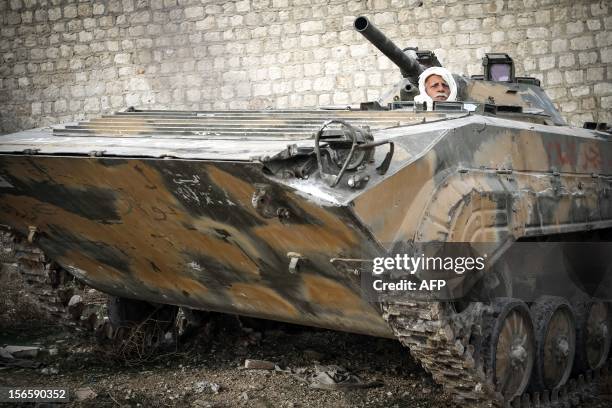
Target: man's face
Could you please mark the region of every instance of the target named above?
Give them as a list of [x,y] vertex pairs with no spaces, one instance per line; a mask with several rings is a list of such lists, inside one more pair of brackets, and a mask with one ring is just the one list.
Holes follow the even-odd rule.
[[446,101],[450,94],[450,89],[448,85],[441,76],[433,74],[428,77],[425,82],[425,89],[427,94],[435,101]]

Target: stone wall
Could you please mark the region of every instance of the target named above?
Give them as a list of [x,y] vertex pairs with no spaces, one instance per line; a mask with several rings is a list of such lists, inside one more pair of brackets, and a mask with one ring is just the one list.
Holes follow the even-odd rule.
[[481,58],[488,51],[508,52],[515,60],[518,74],[538,77],[565,117],[574,124],[592,120],[612,122],[612,7],[606,0],[364,0],[252,0],[228,1],[182,0],[0,0],[0,133],[89,117],[131,106],[146,108],[203,109],[294,107],[354,103],[379,96],[389,85],[400,79],[399,70],[352,28],[354,17],[365,14],[400,46],[414,46],[435,51],[444,65],[458,73],[481,74]]

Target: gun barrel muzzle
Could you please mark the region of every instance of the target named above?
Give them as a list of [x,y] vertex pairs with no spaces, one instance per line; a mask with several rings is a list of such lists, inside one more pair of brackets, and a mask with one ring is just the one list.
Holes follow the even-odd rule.
[[412,79],[417,78],[423,71],[423,67],[414,59],[409,56],[397,46],[383,33],[364,16],[360,16],[355,19],[354,24],[355,29],[367,39],[395,64],[399,67],[405,77]]

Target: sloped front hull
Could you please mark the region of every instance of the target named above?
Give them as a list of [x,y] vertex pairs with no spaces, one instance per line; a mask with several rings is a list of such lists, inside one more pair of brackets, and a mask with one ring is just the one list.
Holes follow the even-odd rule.
[[[376,309],[361,297],[358,278],[335,268],[329,259],[360,257],[375,250],[375,245],[346,207],[313,202],[266,178],[257,163],[174,160],[159,160],[5,155],[0,162],[0,222],[26,235],[34,229],[36,242],[54,261],[92,286],[115,295],[209,310],[240,314],[389,337],[390,331]],[[300,254],[296,270],[289,269],[291,258],[288,253]]]

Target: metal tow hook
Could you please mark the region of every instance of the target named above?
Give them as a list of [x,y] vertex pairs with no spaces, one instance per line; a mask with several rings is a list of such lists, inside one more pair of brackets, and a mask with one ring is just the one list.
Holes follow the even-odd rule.
[[29,243],[33,243],[36,238],[36,236],[38,232],[38,230],[36,226],[30,226],[28,227],[29,231],[27,239]]
[[299,261],[305,258],[301,254],[294,252],[289,252],[288,251],[287,256],[290,260],[289,265],[289,272],[293,274],[297,272],[299,268]]

